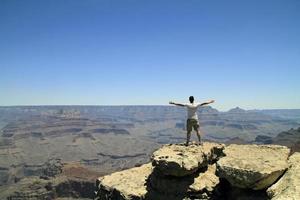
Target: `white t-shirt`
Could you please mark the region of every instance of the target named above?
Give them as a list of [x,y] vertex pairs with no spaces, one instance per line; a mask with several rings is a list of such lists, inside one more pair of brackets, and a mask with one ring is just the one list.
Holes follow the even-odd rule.
[[187,118],[190,119],[194,119],[198,120],[197,110],[199,106],[200,108],[201,103],[188,103],[183,105],[186,107],[187,107]]

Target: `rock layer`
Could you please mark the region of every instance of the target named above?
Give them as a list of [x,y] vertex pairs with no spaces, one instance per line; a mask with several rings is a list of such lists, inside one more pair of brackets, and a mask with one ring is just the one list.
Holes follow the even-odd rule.
[[300,199],[300,153],[296,152],[289,159],[289,166],[288,170],[279,181],[270,187],[267,191],[267,192],[269,196],[273,200],[285,200],[287,199],[292,200],[296,200]]
[[287,160],[290,151],[287,147],[275,145],[236,145],[232,144],[225,148],[225,157],[221,158],[217,163],[217,173],[219,177],[224,178],[229,181],[231,185],[236,187],[243,188],[248,188],[258,190],[266,188],[273,184],[280,176],[284,173],[288,166]]
[[147,178],[151,174],[152,170],[152,166],[150,163],[141,166],[126,170],[118,172],[102,177],[100,177],[97,181],[99,189],[97,195],[102,199],[118,199],[123,200],[144,199],[147,192],[146,183]]
[[[222,150],[225,146],[214,143],[204,143],[203,146],[192,145],[187,147],[180,144],[176,145],[166,145],[153,153],[152,162],[135,168],[129,169],[98,178],[96,183],[97,187],[97,195],[99,200],[169,200],[224,199],[243,200],[247,199],[252,200],[264,200],[268,199],[266,190],[270,185],[275,184],[268,189],[268,193],[271,198],[276,200],[287,199],[299,199],[299,191],[300,173],[298,164],[300,160],[300,154],[293,155],[289,160],[289,170],[279,179],[286,170],[288,166],[287,159],[290,151],[287,147],[275,145],[230,145],[226,147],[223,154]],[[198,160],[196,164],[191,159]],[[278,179],[278,183],[274,184]],[[167,171],[168,168],[171,172]]]
[[193,144],[189,146],[186,146],[182,144],[177,144],[165,145],[161,148],[154,152],[151,158],[153,166],[160,171],[165,175],[168,175],[180,177],[192,174],[196,172],[200,168],[205,167],[214,160],[218,157],[222,155],[222,150],[224,149],[224,145],[216,143],[210,143],[206,142],[202,145],[197,145]]
[[152,154],[152,163],[147,164],[134,168],[115,173],[102,177],[97,180],[97,184],[98,190],[97,195],[101,200],[106,199],[130,200],[137,199],[161,200],[170,199],[176,200],[189,199],[210,199],[219,183],[219,179],[215,174],[216,168],[215,164],[210,164],[216,161],[222,153],[224,146],[225,145],[213,143],[204,143],[203,146],[193,144],[189,146],[185,146],[182,144],[166,145]]

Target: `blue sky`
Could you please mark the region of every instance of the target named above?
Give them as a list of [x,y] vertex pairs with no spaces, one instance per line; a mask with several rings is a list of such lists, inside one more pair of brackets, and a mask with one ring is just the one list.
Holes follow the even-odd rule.
[[199,101],[216,99],[215,107],[223,111],[236,106],[248,109],[277,108],[300,108],[300,0],[250,0],[246,1],[184,0],[159,1],[133,0],[51,0],[37,1],[0,0],[0,105],[124,105],[131,104],[146,105],[167,104],[169,100],[183,102],[192,94]]

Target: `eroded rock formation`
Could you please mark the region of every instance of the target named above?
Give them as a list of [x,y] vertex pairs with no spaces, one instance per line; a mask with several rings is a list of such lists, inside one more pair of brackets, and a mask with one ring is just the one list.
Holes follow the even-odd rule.
[[241,188],[247,188],[257,190],[265,189],[272,184],[284,173],[288,166],[287,160],[290,152],[289,148],[283,146],[275,145],[238,145],[232,144],[227,147],[224,152],[226,156],[220,159],[217,163],[217,173],[219,177],[224,178],[230,182],[233,186]]
[[182,144],[165,145],[161,148],[154,152],[151,158],[152,162],[138,167],[118,172],[102,177],[97,180],[97,186],[99,190],[97,192],[99,199],[120,199],[124,200],[135,199],[153,199],[157,200],[162,199],[193,199],[197,198],[204,199],[210,199],[215,195],[215,191],[219,182],[219,178],[215,175],[216,167],[214,163],[221,156],[225,145],[214,143],[205,143],[201,146],[193,144],[188,147]]
[[164,175],[168,175],[180,177],[192,174],[200,168],[207,166],[211,162],[221,155],[224,148],[224,145],[219,144],[215,143],[205,143],[202,145],[191,145],[187,147],[182,144],[177,144],[165,145],[161,148],[154,152],[151,158],[152,164],[157,170],[161,171]]
[[187,147],[182,144],[176,144],[166,145],[154,152],[151,158],[152,162],[138,167],[118,172],[98,178],[96,182],[97,191],[96,193],[99,200],[166,200],[170,199],[174,200],[219,199],[247,199],[252,200],[256,199],[266,200],[270,198],[278,200],[285,199],[299,199],[300,189],[300,168],[299,168],[300,154],[296,153],[289,158],[290,149],[284,146],[272,145],[230,145],[226,147],[222,144],[210,143],[206,142],[201,146],[193,144]]
[[102,199],[144,199],[147,193],[147,188],[146,183],[148,178],[152,171],[152,164],[146,164],[141,166],[119,172],[113,173],[113,174],[102,177],[97,180],[97,184],[99,188],[98,194],[101,200]]
[[289,159],[289,168],[288,170],[279,181],[270,187],[267,191],[269,197],[273,199],[274,200],[284,200],[288,199],[293,200],[300,199],[300,153],[296,151]]

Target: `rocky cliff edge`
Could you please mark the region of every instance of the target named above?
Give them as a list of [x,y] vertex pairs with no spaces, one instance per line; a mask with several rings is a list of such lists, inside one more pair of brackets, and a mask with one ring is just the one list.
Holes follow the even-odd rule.
[[231,145],[227,146],[218,143],[204,142],[202,146],[194,144],[187,146],[180,144],[171,144],[165,145],[154,152],[151,158],[151,163],[145,164],[141,166],[100,177],[96,181],[96,185],[97,189],[96,194],[98,199],[103,200],[165,200],[220,199],[274,199],[278,200],[289,199],[300,199],[300,170],[299,166],[300,158],[300,153],[295,153],[290,157],[290,149],[284,146],[274,145]]

